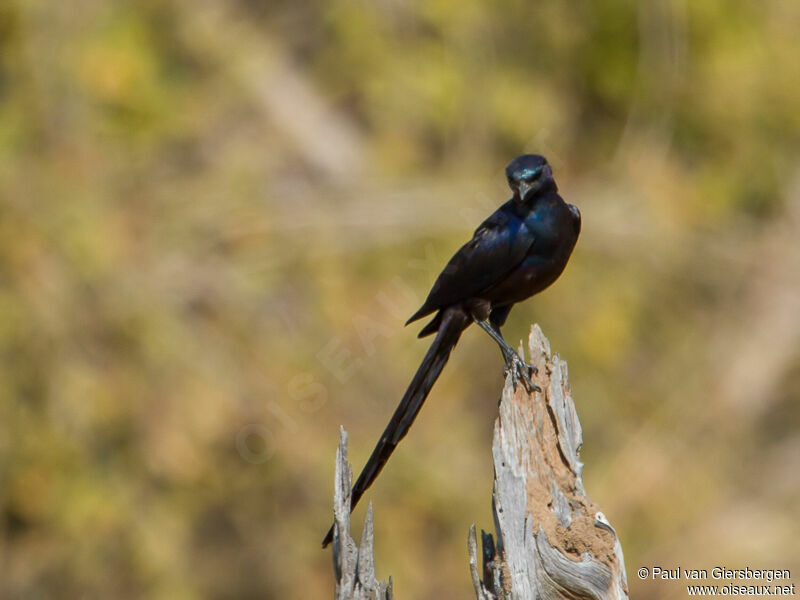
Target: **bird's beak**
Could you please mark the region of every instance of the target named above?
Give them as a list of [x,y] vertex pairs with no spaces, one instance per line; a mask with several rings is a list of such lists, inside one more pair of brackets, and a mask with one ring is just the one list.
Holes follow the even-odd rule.
[[533,185],[523,181],[519,185],[519,192],[520,200],[525,200],[528,193],[533,189]]

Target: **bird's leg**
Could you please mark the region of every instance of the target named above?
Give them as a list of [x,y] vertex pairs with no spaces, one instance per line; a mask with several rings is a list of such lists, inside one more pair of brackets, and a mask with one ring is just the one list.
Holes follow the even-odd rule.
[[524,361],[522,357],[506,342],[502,336],[488,321],[484,320],[474,319],[475,321],[499,346],[504,358],[506,366],[506,373],[511,372],[512,376],[512,382],[515,387],[520,374],[525,383],[528,391],[542,391],[539,387],[533,383],[530,377],[530,372],[537,372],[536,367]]
[[514,356],[518,362],[530,369],[535,373],[539,370],[533,365],[526,363],[513,347],[512,348],[502,336],[498,328],[489,322],[476,319],[474,321],[492,337],[498,345],[507,363],[509,363]]

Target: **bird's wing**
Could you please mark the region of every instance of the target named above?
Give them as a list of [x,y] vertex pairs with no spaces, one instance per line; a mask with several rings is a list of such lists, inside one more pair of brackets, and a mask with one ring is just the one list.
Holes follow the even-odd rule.
[[581,227],[581,215],[579,210],[577,206],[570,204],[568,204],[572,219],[573,227],[576,236],[580,235]]
[[472,239],[458,250],[448,263],[434,284],[426,301],[417,313],[409,319],[408,324],[441,308],[478,295],[500,281],[524,259],[533,242],[533,236],[522,220],[510,211],[507,204],[500,208],[477,228]]

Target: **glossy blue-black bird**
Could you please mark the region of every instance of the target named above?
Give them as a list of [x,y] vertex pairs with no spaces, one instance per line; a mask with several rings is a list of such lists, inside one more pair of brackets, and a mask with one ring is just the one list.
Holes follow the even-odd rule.
[[[419,337],[437,334],[395,412],[352,489],[351,510],[378,475],[399,442],[407,433],[463,331],[473,322],[483,328],[499,345],[514,380],[521,374],[529,389],[534,388],[528,372],[530,368],[502,337],[500,331],[513,305],[545,289],[557,279],[565,267],[580,234],[581,218],[578,208],[566,203],[560,196],[549,165],[544,157],[537,155],[523,155],[514,159],[506,169],[506,177],[514,196],[500,207],[476,229],[471,240],[456,252],[435,282],[425,302],[406,324],[435,313],[433,319],[421,330]],[[324,548],[333,538],[333,526],[322,543]]]

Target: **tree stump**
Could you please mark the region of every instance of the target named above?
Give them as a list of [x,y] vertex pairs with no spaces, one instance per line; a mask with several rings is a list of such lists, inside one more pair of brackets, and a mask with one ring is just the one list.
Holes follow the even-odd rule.
[[483,534],[483,582],[478,574],[477,545],[474,526],[470,530],[468,541],[472,579],[478,599],[627,599],[628,591],[622,549],[613,528],[598,507],[586,496],[582,479],[582,465],[578,455],[582,440],[582,431],[569,389],[567,364],[556,355],[551,355],[550,346],[538,325],[533,325],[529,341],[531,363],[539,370],[531,379],[543,391],[528,393],[521,384],[514,390],[509,377],[505,383],[495,427],[492,451],[495,471],[493,503],[497,541],[496,546],[491,535]]
[[[495,425],[492,449],[495,469],[493,496],[496,543],[492,535],[482,532],[482,570],[478,569],[478,548],[474,524],[468,536],[469,567],[477,600],[591,599],[600,600],[623,599],[629,596],[622,549],[613,528],[600,510],[585,494],[579,451],[582,441],[581,428],[569,390],[567,364],[556,355],[551,355],[549,343],[538,326],[533,325],[529,341],[531,362],[538,370],[531,379],[542,391],[528,392],[522,384],[514,388],[510,376],[506,378]],[[393,599],[391,583],[378,582],[374,572],[372,510],[370,504],[360,547],[356,546],[349,532],[352,471],[347,459],[346,434],[342,428],[336,464],[334,559],[337,600],[363,599],[388,600]]]
[[336,579],[335,600],[394,600],[391,577],[387,583],[378,581],[375,574],[374,565],[373,511],[371,502],[366,517],[360,546],[356,547],[355,541],[350,534],[350,516],[352,481],[352,469],[347,459],[347,432],[340,426],[340,439],[336,459],[334,503],[334,517],[335,523],[333,543],[333,560]]

